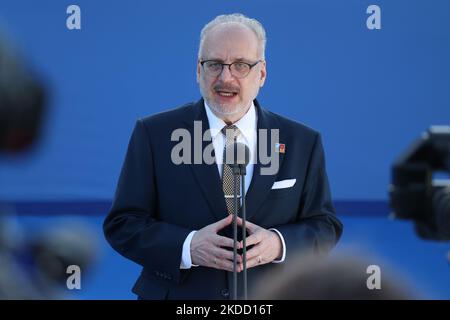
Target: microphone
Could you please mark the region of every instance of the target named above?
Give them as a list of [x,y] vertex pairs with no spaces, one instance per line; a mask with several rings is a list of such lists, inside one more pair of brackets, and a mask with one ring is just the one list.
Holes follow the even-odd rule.
[[248,147],[246,144],[239,142],[235,142],[226,148],[225,155],[225,163],[230,166],[233,170],[233,174],[245,175],[246,171],[245,169],[250,160],[250,152]]

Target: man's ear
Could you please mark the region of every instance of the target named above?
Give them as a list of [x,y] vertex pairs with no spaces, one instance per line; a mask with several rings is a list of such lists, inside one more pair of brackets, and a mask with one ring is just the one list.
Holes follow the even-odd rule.
[[200,81],[200,71],[201,71],[200,69],[201,67],[199,59],[197,62],[197,66],[196,79],[197,83],[201,82]]
[[260,77],[260,87],[263,87],[264,84],[266,79],[267,73],[266,65],[266,61],[265,60],[261,62]]

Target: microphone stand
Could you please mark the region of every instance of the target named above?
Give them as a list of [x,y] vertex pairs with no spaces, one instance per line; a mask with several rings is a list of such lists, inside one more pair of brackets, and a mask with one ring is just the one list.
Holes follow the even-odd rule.
[[246,250],[246,208],[245,189],[245,185],[246,165],[244,164],[240,164],[241,186],[242,208],[242,223],[243,245],[243,286],[244,300],[247,300],[247,283]]
[[237,184],[237,177],[238,175],[236,174],[239,169],[236,165],[232,167],[233,173],[233,179],[234,185],[233,189],[234,191],[233,226],[233,280],[233,287],[232,300],[237,300],[237,215],[238,207]]
[[237,177],[241,175],[241,195],[238,197],[242,199],[242,220],[243,248],[243,292],[244,300],[247,300],[247,278],[246,255],[246,217],[245,194],[245,186],[246,164],[240,164],[232,167],[233,172],[234,190],[234,201],[233,224],[233,240],[234,238],[233,247],[233,292],[232,299],[237,300],[237,233],[238,200],[237,190],[238,186]]

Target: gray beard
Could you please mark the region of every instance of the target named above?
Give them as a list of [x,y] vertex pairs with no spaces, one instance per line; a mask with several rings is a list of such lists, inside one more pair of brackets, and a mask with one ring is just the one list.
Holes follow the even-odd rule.
[[225,112],[224,108],[209,101],[208,99],[204,98],[208,106],[218,115],[227,116],[234,115],[239,113],[245,109],[245,107],[239,105],[234,108],[234,110],[226,111]]

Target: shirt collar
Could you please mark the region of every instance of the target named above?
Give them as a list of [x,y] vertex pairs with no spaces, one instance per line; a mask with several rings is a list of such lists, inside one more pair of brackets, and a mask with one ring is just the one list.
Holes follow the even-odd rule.
[[[241,119],[234,123],[242,133],[244,137],[247,141],[251,140],[253,136],[256,131],[256,111],[255,106],[253,100],[249,109],[245,115]],[[227,125],[224,121],[216,116],[211,110],[206,101],[204,103],[211,133],[211,137],[214,139],[218,133],[220,133],[223,127]]]

